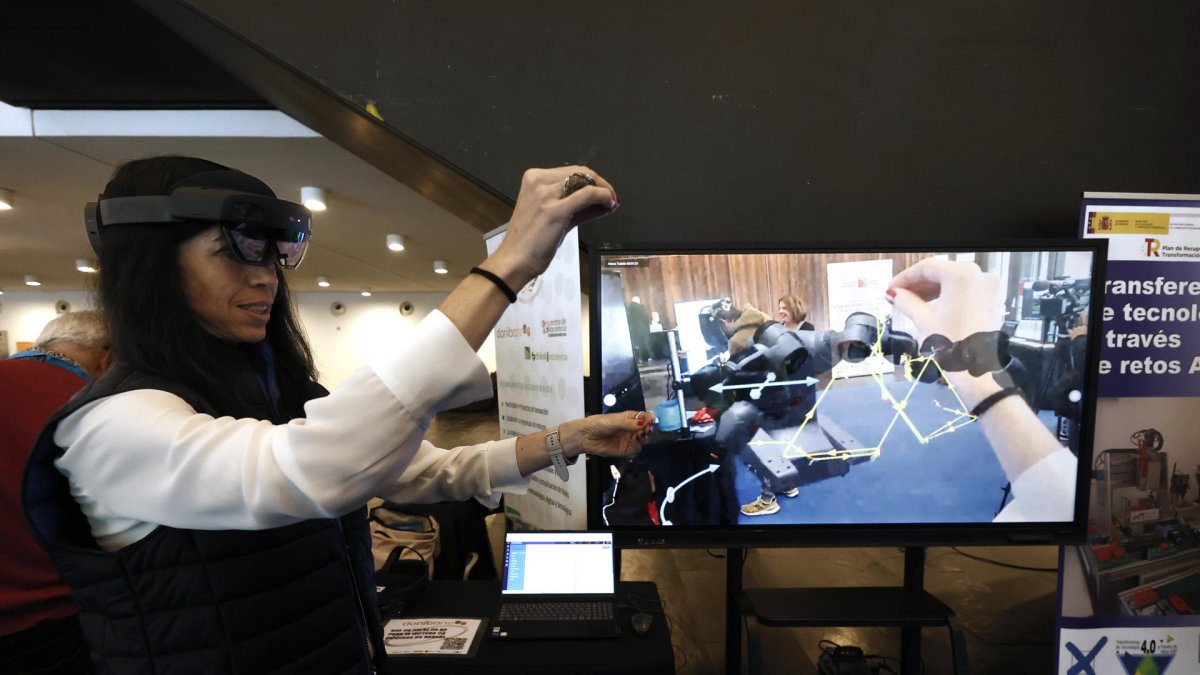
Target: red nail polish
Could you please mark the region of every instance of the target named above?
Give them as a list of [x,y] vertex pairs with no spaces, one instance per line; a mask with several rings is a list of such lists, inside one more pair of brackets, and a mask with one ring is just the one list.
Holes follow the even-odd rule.
[[886,299],[890,302],[894,302],[896,291],[893,289],[887,289],[885,293]]

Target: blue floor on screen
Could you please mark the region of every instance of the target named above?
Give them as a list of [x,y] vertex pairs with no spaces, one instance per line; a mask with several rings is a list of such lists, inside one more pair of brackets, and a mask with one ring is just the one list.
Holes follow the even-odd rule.
[[[851,465],[848,474],[801,487],[799,497],[777,496],[781,509],[775,514],[751,517],[740,514],[740,522],[760,524],[813,523],[990,522],[1000,507],[1007,479],[977,422],[922,444],[903,421],[898,421],[883,440],[881,454],[873,461]],[[818,407],[819,418],[834,420],[867,447],[878,445],[892,417],[892,407],[881,399],[879,388],[870,378],[838,382]],[[954,414],[933,404],[933,397],[951,410],[960,406],[944,386],[919,385],[905,411],[920,433],[927,434],[953,418]],[[740,460],[735,484],[740,504],[750,503],[762,492],[759,481]],[[887,385],[894,396],[901,399],[910,386],[902,381]]]

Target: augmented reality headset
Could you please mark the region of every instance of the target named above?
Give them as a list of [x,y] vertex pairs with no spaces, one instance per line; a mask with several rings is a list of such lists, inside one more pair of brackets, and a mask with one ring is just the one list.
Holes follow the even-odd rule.
[[90,243],[98,255],[102,247],[102,231],[105,226],[132,224],[152,225],[201,221],[219,225],[223,240],[234,257],[242,263],[263,265],[270,264],[272,256],[282,268],[293,269],[299,265],[311,238],[311,213],[305,206],[267,196],[227,189],[202,187],[178,187],[167,195],[110,198],[88,203],[85,208],[85,222]]

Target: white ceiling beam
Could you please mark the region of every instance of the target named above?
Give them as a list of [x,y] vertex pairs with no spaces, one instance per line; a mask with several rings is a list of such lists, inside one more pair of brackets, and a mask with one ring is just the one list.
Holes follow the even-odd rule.
[[0,101],[0,137],[32,137],[33,131],[32,110],[25,108],[14,107]]
[[34,136],[43,137],[164,137],[187,138],[211,137],[216,138],[314,138],[320,135],[284,114],[274,110],[33,110],[32,115],[32,128]]

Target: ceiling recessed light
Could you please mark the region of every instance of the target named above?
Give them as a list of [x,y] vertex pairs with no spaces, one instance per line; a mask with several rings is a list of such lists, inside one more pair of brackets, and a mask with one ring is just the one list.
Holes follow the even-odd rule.
[[396,234],[388,234],[386,237],[387,247],[393,251],[401,251],[405,250],[404,239],[402,235]]
[[440,260],[435,260],[433,263],[433,269],[435,273],[440,274],[448,274],[447,262]]
[[13,191],[4,188],[0,188],[0,210],[9,210],[14,208],[15,200]]
[[330,281],[324,276],[317,276],[316,281],[317,285],[322,288],[326,288],[331,285]]
[[301,201],[303,205],[311,211],[322,211],[326,210],[327,206],[326,202],[327,198],[327,193],[325,189],[311,186],[305,186],[301,188]]
[[368,288],[363,288],[360,293],[362,297],[371,297],[372,293],[371,292]]
[[24,278],[25,285],[30,286],[36,287],[41,285],[41,282],[35,276],[31,275],[26,275]]
[[94,273],[97,271],[95,267],[90,264],[86,259],[77,259],[75,262],[75,267],[79,272],[88,273]]

